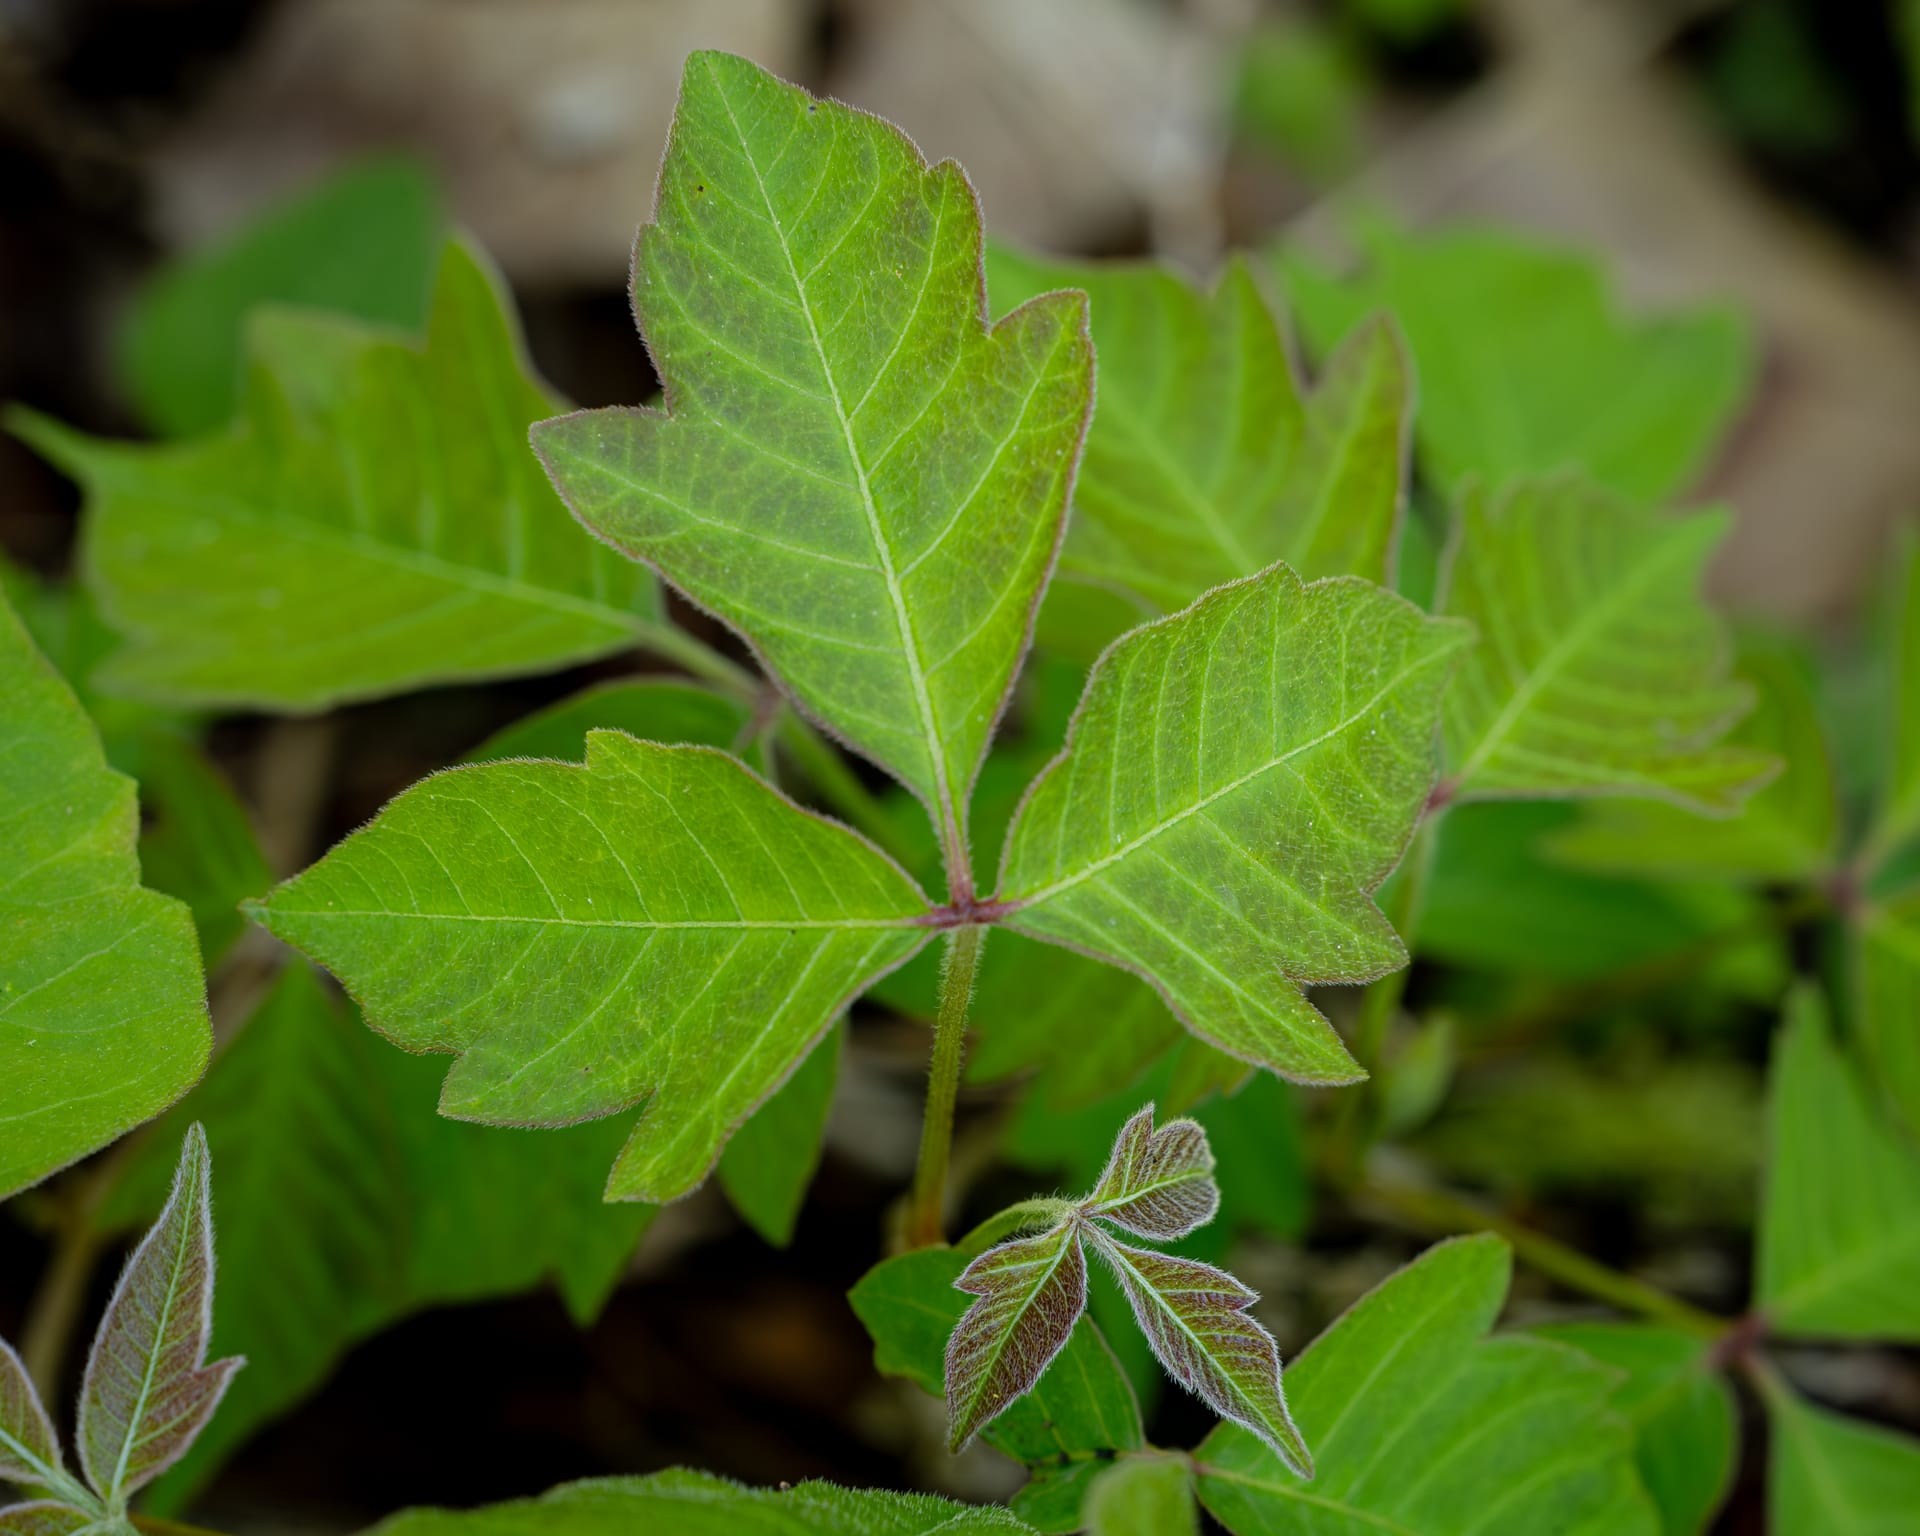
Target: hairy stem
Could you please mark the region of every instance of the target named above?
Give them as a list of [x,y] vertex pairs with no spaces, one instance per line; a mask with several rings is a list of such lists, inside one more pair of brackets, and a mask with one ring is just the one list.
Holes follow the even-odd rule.
[[1427,1232],[1446,1235],[1474,1231],[1491,1232],[1505,1239],[1523,1262],[1564,1285],[1617,1308],[1704,1338],[1719,1338],[1732,1324],[1642,1281],[1595,1261],[1572,1247],[1512,1221],[1463,1197],[1441,1189],[1376,1180],[1364,1183],[1353,1192],[1359,1201],[1377,1206],[1401,1222]]
[[955,1103],[962,1069],[968,1014],[987,928],[970,923],[951,930],[944,961],[921,1142],[904,1234],[909,1250],[941,1242]]

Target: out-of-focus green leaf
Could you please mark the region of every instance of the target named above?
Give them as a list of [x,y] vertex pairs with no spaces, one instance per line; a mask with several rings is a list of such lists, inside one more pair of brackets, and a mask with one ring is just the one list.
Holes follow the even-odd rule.
[[309,966],[293,962],[195,1092],[175,1108],[111,1193],[98,1219],[111,1230],[146,1220],[166,1193],[166,1152],[178,1127],[200,1120],[223,1171],[217,1200],[220,1295],[213,1335],[216,1353],[244,1354],[251,1362],[192,1451],[155,1489],[155,1511],[179,1511],[241,1444],[318,1387],[353,1343],[426,1306],[523,1291],[551,1277],[582,1324],[596,1315],[652,1215],[652,1208],[601,1202],[602,1171],[619,1146],[621,1127],[606,1122],[558,1131],[513,1133],[445,1120],[433,1114],[439,1075],[435,1062],[388,1050],[334,1004]]
[[1715,29],[1713,50],[1704,58],[1700,74],[1708,96],[1736,138],[1760,150],[1806,162],[1845,151],[1851,111],[1849,83],[1829,72],[1812,25],[1814,14],[1786,0],[1751,0],[1726,12],[1725,26]]
[[1194,1454],[1200,1499],[1235,1536],[1311,1536],[1330,1531],[1388,1531],[1416,1536],[1536,1536],[1547,1530],[1579,1536],[1656,1536],[1659,1521],[1635,1473],[1632,1430],[1608,1403],[1619,1377],[1568,1346],[1521,1336],[1484,1337],[1505,1299],[1511,1263],[1504,1243],[1485,1236],[1443,1242],[1369,1294],[1300,1356],[1287,1376],[1294,1414],[1315,1454],[1317,1474],[1311,1484],[1297,1477],[1247,1430],[1222,1424]]
[[459,768],[414,785],[312,869],[279,887],[255,910],[274,933],[340,974],[383,1034],[417,1051],[455,1053],[442,1098],[442,1111],[492,1124],[559,1126],[648,1105],[614,1167],[608,1198],[664,1201],[700,1184],[739,1125],[788,1076],[858,992],[927,941],[927,898],[899,867],[847,828],[798,809],[734,759],[711,748],[644,743],[614,731],[592,731],[583,766],[525,759]]
[[808,1187],[819,1164],[827,1116],[834,1090],[846,1031],[842,1021],[802,1061],[792,1074],[735,1134],[722,1153],[716,1172],[733,1206],[766,1241],[780,1248],[790,1242]]
[[1775,1331],[1786,1335],[1920,1341],[1920,1147],[1889,1123],[1829,1034],[1824,1000],[1810,986],[1794,994],[1776,1046],[1772,1075],[1768,1168],[1760,1222],[1756,1302]]
[[703,1473],[674,1469],[638,1478],[607,1478],[564,1485],[537,1499],[461,1511],[413,1509],[385,1521],[368,1536],[892,1536],[1013,1536],[1032,1529],[1001,1508],[964,1505],[927,1495],[845,1489],[818,1481],[773,1490],[751,1489]]
[[1868,841],[1868,854],[1877,861],[1885,859],[1920,834],[1920,536],[1909,531],[1901,542],[1896,566],[1895,587],[1886,617],[1884,641],[1887,691],[1875,712],[1875,722],[1888,746],[1884,756],[1884,777],[1877,787],[1878,810]]
[[1666,516],[1565,478],[1514,483],[1495,495],[1472,489],[1463,497],[1444,571],[1439,609],[1473,623],[1479,639],[1444,700],[1444,778],[1461,798],[1647,796],[1710,812],[1732,814],[1780,765],[1766,753],[1721,744],[1726,732],[1752,705],[1751,689],[1729,676],[1731,638],[1699,593],[1705,564],[1728,527],[1724,513]]
[[141,886],[136,847],[138,820],[134,783],[107,766],[98,734],[71,689],[34,646],[9,604],[0,599],[0,1198],[35,1182],[111,1141],[181,1097],[203,1073],[212,1041],[191,914],[183,904]]
[[119,338],[119,368],[135,405],[149,426],[165,436],[191,436],[222,427],[234,413],[241,391],[243,334],[250,312],[263,305],[278,303],[309,307],[410,331],[423,321],[441,221],[434,189],[424,169],[409,160],[391,159],[366,162],[328,178],[254,220],[229,239],[170,264],[136,297]]
[[1913,1529],[1914,1513],[1920,1506],[1920,1441],[1885,1428],[1843,1417],[1811,1404],[1783,1385],[1765,1394],[1773,1434],[1768,1479],[1769,1530],[1780,1533],[1816,1533],[1820,1536],[1904,1536]]
[[1193,1494],[1191,1468],[1183,1456],[1139,1456],[1125,1458],[1096,1477],[1088,1493],[1085,1506],[1087,1536],[1198,1536],[1198,1523]]
[[1099,365],[1099,393],[1060,566],[1064,577],[1125,592],[1161,613],[1182,608],[1213,587],[1285,560],[1306,579],[1349,573],[1384,582],[1400,514],[1410,383],[1402,346],[1388,325],[1365,327],[1333,355],[1311,394],[1297,385],[1277,321],[1246,265],[1232,261],[1212,291],[1202,292],[1166,268],[1142,264],[1055,264],[994,248],[987,264],[996,308],[1068,286],[1088,292]]
[[1910,1133],[1920,1135],[1920,888],[1865,907],[1854,927],[1858,981],[1857,1036],[1873,1068],[1874,1077]]
[[1734,728],[1727,741],[1772,756],[1784,767],[1731,817],[1709,817],[1653,800],[1606,801],[1587,807],[1580,821],[1548,838],[1544,847],[1555,857],[1573,866],[1607,872],[1729,879],[1762,884],[1812,881],[1827,871],[1835,858],[1839,827],[1834,779],[1811,681],[1785,647],[1753,648],[1743,657],[1738,673],[1755,688],[1756,708]]
[[1431,734],[1440,692],[1467,637],[1462,627],[1427,619],[1398,596],[1350,577],[1307,584],[1278,564],[1126,637],[1094,668],[1064,751],[1035,783],[1009,833],[999,889],[1015,929],[1093,954],[1152,979],[1194,1034],[1233,1055],[1300,1080],[1339,1083],[1360,1075],[1342,1041],[1302,991],[1305,983],[1366,980],[1404,964],[1404,949],[1368,894],[1397,862],[1431,784]]
[[1700,1536],[1731,1487],[1737,1452],[1737,1407],[1730,1387],[1708,1359],[1709,1341],[1676,1330],[1650,1325],[1594,1322],[1553,1325],[1536,1330],[1541,1336],[1564,1342],[1625,1373],[1613,1401],[1634,1427],[1636,1461],[1642,1480],[1660,1512],[1664,1536]]
[[1024,651],[1053,558],[1091,402],[1092,362],[1083,296],[1058,294],[1020,308],[991,329],[984,323],[978,203],[956,163],[933,166],[890,124],[783,83],[742,58],[701,51],[688,58],[651,221],[642,231],[634,263],[634,305],[667,396],[668,412],[588,411],[540,425],[535,444],[581,520],[745,634],[804,707],[905,784],[930,808],[956,881],[964,877],[968,793]]
[[640,643],[661,617],[651,576],[581,533],[526,449],[526,426],[556,409],[556,399],[528,375],[506,296],[478,253],[455,243],[442,259],[424,349],[338,317],[274,310],[255,320],[245,414],[235,429],[186,443],[145,447],[96,441],[30,412],[14,411],[10,425],[84,485],[88,509],[82,556],[88,585],[128,644],[101,667],[100,684],[161,702],[303,710],[445,682],[548,670]]
[[[1032,1480],[1014,1502],[1016,1513],[1041,1530],[1058,1533],[1080,1529],[1081,1504],[1089,1484],[1115,1453],[1139,1450],[1145,1443],[1133,1390],[1096,1325],[1083,1315],[1065,1347],[1031,1393],[1019,1399],[983,1430],[984,1441],[1028,1467]],[[969,1260],[952,1249],[933,1248],[906,1254],[877,1265],[851,1292],[852,1305],[875,1342],[876,1365],[883,1373],[908,1377],[934,1396],[942,1396],[948,1336],[968,1308],[968,1298],[952,1285]]]
[[1301,18],[1259,26],[1240,46],[1233,102],[1233,121],[1240,134],[1253,143],[1280,156],[1289,166],[1320,179],[1348,170],[1358,158],[1366,83],[1352,51],[1332,29]]
[[1513,477],[1576,468],[1629,498],[1657,500],[1682,491],[1700,478],[1748,391],[1753,370],[1751,337],[1733,311],[1717,308],[1646,318],[1623,314],[1593,259],[1510,232],[1465,229],[1416,235],[1377,229],[1364,239],[1360,271],[1338,279],[1306,259],[1280,255],[1288,296],[1314,354],[1324,355],[1362,320],[1384,308],[1396,317],[1413,352],[1421,399],[1415,434],[1426,468],[1450,491],[1472,475],[1498,485]]
[[[619,730],[646,742],[703,744],[729,750],[748,727],[752,714],[745,705],[693,683],[664,678],[620,679],[595,685],[510,724],[467,753],[461,761],[471,763],[514,758],[546,758],[575,763],[585,761],[587,732],[597,729]],[[749,750],[745,760],[761,767],[757,750]]]

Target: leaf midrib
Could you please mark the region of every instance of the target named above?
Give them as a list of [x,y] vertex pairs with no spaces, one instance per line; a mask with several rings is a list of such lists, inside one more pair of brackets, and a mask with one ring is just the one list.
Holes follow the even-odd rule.
[[[770,931],[821,930],[913,929],[930,927],[928,912],[886,918],[760,920],[748,919],[666,921],[573,918],[564,916],[518,916],[468,913],[459,914],[367,909],[292,909],[290,914],[307,920],[336,918],[491,923],[510,925],[536,924],[541,926],[654,930],[766,930]],[[268,902],[265,909],[271,914],[274,909]]]
[[[734,111],[732,102],[709,56],[705,63],[716,95],[722,104],[763,201],[769,226],[779,243],[842,436],[888,597],[913,693],[934,783],[937,813],[946,850],[950,881],[971,883],[966,867],[965,849],[940,734],[936,730],[924,665],[865,466],[833,369],[829,363],[814,312],[785,231],[775,210],[753,151]],[[929,262],[937,253],[930,247]]]
[[[1360,723],[1381,703],[1419,672],[1446,660],[1451,651],[1445,648],[1427,651],[1416,662],[1400,669],[1361,705],[1319,735],[1287,749],[1201,797],[1075,873],[1037,890],[1005,896],[1001,899],[1021,906],[1036,905],[1088,880],[1114,864],[1120,862],[1166,832],[1204,812],[1208,807],[1267,773],[1324,744]],[[1048,780],[1059,765],[1068,760],[1076,745],[1070,740],[1068,746],[1046,771]],[[1009,835],[1009,844],[1022,828],[1018,820]]]
[[181,1230],[176,1234],[176,1252],[153,1331],[153,1345],[148,1349],[146,1368],[132,1411],[127,1415],[122,1442],[107,1496],[110,1506],[120,1507],[125,1499],[124,1486],[139,1429],[152,1397],[154,1380],[165,1339],[181,1290],[181,1277],[191,1245],[190,1238],[203,1171],[199,1157],[191,1166],[191,1175],[178,1192]]

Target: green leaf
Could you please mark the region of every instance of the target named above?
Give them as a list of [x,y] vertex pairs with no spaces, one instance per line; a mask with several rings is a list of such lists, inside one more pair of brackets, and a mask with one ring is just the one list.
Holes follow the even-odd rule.
[[99,1516],[56,1501],[39,1500],[0,1508],[0,1536],[86,1536],[90,1532],[103,1532],[113,1529],[102,1525]]
[[1180,614],[1133,631],[1094,668],[1063,754],[1036,780],[1008,837],[1000,893],[1014,928],[1100,957],[1151,979],[1194,1033],[1231,1054],[1304,1082],[1347,1083],[1362,1075],[1329,1023],[1303,994],[1306,983],[1370,980],[1404,963],[1404,948],[1368,894],[1390,871],[1420,815],[1432,774],[1430,743],[1437,703],[1465,630],[1426,618],[1392,593],[1348,577],[1305,585],[1283,565],[1214,592]]
[[1198,1523],[1193,1494],[1191,1469],[1184,1457],[1127,1457],[1095,1478],[1087,1497],[1085,1509],[1088,1536],[1198,1536]]
[[163,702],[305,710],[442,683],[555,669],[639,643],[660,620],[658,592],[647,574],[582,536],[525,447],[527,424],[553,412],[557,400],[526,374],[517,329],[497,280],[472,249],[454,244],[442,258],[424,349],[335,317],[276,310],[253,325],[245,414],[234,430],[188,443],[155,447],[97,442],[31,413],[14,412],[13,429],[83,483],[88,501],[83,565],[107,618],[130,642],[102,668],[101,684]]
[[1539,1335],[1565,1343],[1626,1374],[1612,1401],[1634,1427],[1636,1464],[1644,1484],[1661,1514],[1663,1536],[1699,1536],[1731,1489],[1737,1454],[1737,1409],[1731,1389],[1709,1359],[1710,1341],[1671,1329],[1650,1325],[1594,1322],[1553,1325],[1536,1330]]
[[99,1220],[109,1230],[137,1223],[160,1205],[167,1170],[157,1153],[187,1121],[203,1120],[210,1148],[224,1169],[216,1237],[222,1287],[211,1347],[219,1354],[244,1354],[251,1361],[192,1450],[153,1491],[149,1507],[160,1513],[180,1510],[239,1445],[321,1385],[352,1343],[427,1305],[522,1291],[554,1273],[577,1320],[594,1316],[652,1214],[649,1207],[601,1203],[602,1171],[619,1146],[619,1127],[611,1121],[530,1136],[460,1124],[433,1115],[439,1072],[435,1062],[385,1049],[338,1009],[309,966],[291,963],[197,1090],[175,1108],[108,1198]]
[[1769,1529],[1782,1533],[1817,1532],[1821,1536],[1901,1536],[1912,1529],[1914,1511],[1920,1507],[1920,1442],[1885,1428],[1836,1415],[1809,1403],[1783,1387],[1765,1394],[1773,1432],[1768,1482]]
[[675,1469],[637,1478],[608,1478],[563,1485],[540,1498],[467,1511],[411,1510],[383,1522],[369,1536],[637,1536],[641,1531],[666,1536],[936,1536],[983,1536],[1031,1529],[1001,1508],[968,1506],[926,1495],[850,1490],[815,1481],[776,1491],[747,1488],[707,1474]]
[[1706,468],[1750,388],[1754,348],[1746,327],[1730,309],[1703,309],[1644,319],[1623,315],[1593,259],[1507,232],[1463,229],[1416,236],[1380,228],[1364,240],[1362,271],[1338,280],[1303,259],[1281,255],[1287,294],[1314,354],[1324,355],[1362,320],[1385,308],[1394,315],[1411,348],[1421,388],[1416,440],[1427,469],[1450,492],[1472,476],[1495,482],[1577,466],[1602,485],[1634,498],[1656,500],[1687,489]]
[[1404,352],[1390,325],[1367,326],[1335,353],[1310,396],[1297,385],[1277,320],[1244,262],[1232,260],[1211,292],[1201,292],[1167,268],[1138,264],[1055,264],[993,248],[987,268],[996,307],[1069,286],[1087,291],[1099,364],[1098,398],[1061,563],[1063,576],[1130,594],[1154,612],[1176,611],[1212,588],[1284,560],[1307,578],[1346,573],[1385,583],[1399,517],[1411,388]]
[[1829,1035],[1824,1001],[1816,990],[1805,986],[1792,997],[1775,1051],[1772,1077],[1768,1166],[1760,1221],[1756,1302],[1780,1334],[1905,1341],[1920,1340],[1920,1149],[1887,1121]]
[[1728,817],[1703,816],[1675,805],[1649,800],[1602,801],[1588,808],[1578,823],[1549,837],[1544,846],[1555,858],[1581,868],[1620,873],[1721,879],[1760,884],[1810,883],[1833,867],[1840,830],[1833,771],[1810,678],[1784,647],[1754,647],[1742,660],[1738,673],[1754,688],[1757,706],[1728,736],[1727,743],[1768,755],[1784,764],[1782,771]]
[[[744,704],[694,684],[671,679],[645,678],[600,683],[512,723],[466,754],[462,762],[471,763],[514,758],[544,758],[576,763],[585,760],[587,734],[594,729],[619,730],[644,741],[707,745],[730,750],[751,726],[751,712]],[[756,769],[764,766],[756,747],[743,755]]]
[[246,1363],[237,1357],[206,1364],[213,1312],[214,1264],[210,1210],[210,1159],[203,1131],[195,1124],[187,1133],[171,1193],[157,1220],[128,1261],[108,1303],[90,1349],[81,1391],[76,1437],[80,1462],[90,1485],[114,1516],[125,1512],[127,1498],[179,1459],[211,1418],[235,1373]]
[[140,416],[161,435],[180,437],[216,430],[228,421],[240,400],[243,335],[248,316],[262,305],[283,302],[332,312],[411,331],[424,319],[440,220],[434,188],[422,166],[395,158],[369,161],[328,178],[250,223],[234,237],[170,265],[134,299],[117,347],[120,370]]
[[541,426],[535,444],[582,521],[738,629],[811,713],[906,784],[932,811],[953,878],[964,881],[967,795],[1017,669],[1056,547],[1092,394],[1092,361],[1082,296],[1056,294],[986,327],[977,203],[953,162],[929,168],[910,141],[879,119],[809,96],[736,57],[700,52],[689,57],[651,223],[642,230],[634,267],[634,307],[665,390],[669,413],[595,410]]
[[846,1033],[844,1023],[837,1025],[729,1141],[718,1164],[718,1177],[730,1201],[756,1232],[772,1245],[783,1248],[790,1242],[806,1192],[817,1169]]
[[1858,1037],[1876,1080],[1911,1134],[1920,1134],[1920,890],[1913,890],[1866,907],[1853,926],[1859,984]]
[[1222,1424],[1194,1454],[1200,1499],[1235,1536],[1288,1536],[1334,1530],[1389,1531],[1408,1536],[1534,1536],[1549,1530],[1569,1536],[1655,1536],[1659,1522],[1634,1474],[1631,1431],[1607,1402],[1619,1377],[1565,1346],[1523,1336],[1483,1337],[1505,1300],[1511,1261],[1504,1242],[1484,1235],[1441,1243],[1371,1292],[1295,1360],[1288,1377],[1294,1419],[1314,1447],[1318,1476],[1306,1485],[1249,1431]]
[[522,760],[457,769],[417,784],[312,869],[277,889],[258,911],[273,932],[337,973],[366,1010],[373,1027],[411,1050],[457,1053],[440,1101],[443,1114],[495,1124],[563,1125],[655,1100],[616,1161],[607,1197],[661,1201],[687,1193],[707,1175],[732,1131],[788,1076],[854,996],[925,943],[927,900],[907,876],[856,833],[798,808],[725,755],[709,748],[660,746],[597,730],[588,735],[585,767]]
[[1447,782],[1463,797],[1646,795],[1709,812],[1731,813],[1776,765],[1767,755],[1716,743],[1751,704],[1750,689],[1729,677],[1730,644],[1724,628],[1698,595],[1702,571],[1728,524],[1724,513],[1673,516],[1641,508],[1572,479],[1518,483],[1493,496],[1475,489],[1463,497],[1443,582],[1442,611],[1472,621],[1481,638],[1447,697],[1444,733]]
[[[1032,1479],[1014,1501],[1015,1511],[1030,1524],[1052,1533],[1078,1530],[1086,1488],[1117,1452],[1137,1451],[1144,1445],[1139,1406],[1128,1380],[1093,1320],[1083,1316],[1074,1327],[1069,1341],[1031,1392],[1015,1401],[980,1433],[985,1442],[1026,1466]],[[949,1338],[970,1302],[954,1285],[968,1259],[953,1249],[930,1247],[887,1260],[870,1271],[849,1294],[853,1308],[875,1342],[875,1366],[884,1374],[905,1376],[936,1397],[943,1394],[945,1352]]]
[[106,766],[97,734],[68,686],[34,648],[8,604],[0,600],[0,1198],[37,1181],[149,1119],[188,1090],[207,1064],[211,1037],[191,919],[184,905],[140,887],[135,845],[138,823],[134,784]]
[[1043,1232],[1002,1243],[975,1258],[953,1283],[957,1289],[978,1297],[953,1329],[947,1348],[944,1384],[950,1420],[949,1449],[957,1452],[970,1442],[979,1429],[1032,1387],[1064,1347],[1087,1303],[1087,1271],[1077,1227],[1065,1221]]

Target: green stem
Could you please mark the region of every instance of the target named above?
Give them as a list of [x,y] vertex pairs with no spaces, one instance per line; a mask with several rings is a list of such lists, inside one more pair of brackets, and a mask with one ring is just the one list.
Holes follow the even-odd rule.
[[954,1113],[962,1067],[968,1013],[986,931],[983,925],[962,925],[951,932],[944,961],[921,1142],[904,1233],[909,1250],[941,1242]]
[[954,1247],[964,1252],[976,1254],[1021,1231],[1054,1226],[1075,1208],[1073,1202],[1055,1197],[1035,1197],[1006,1208],[981,1223],[956,1242]]
[[1481,1230],[1504,1238],[1524,1262],[1553,1279],[1626,1312],[1636,1314],[1703,1338],[1719,1338],[1732,1324],[1627,1274],[1605,1266],[1563,1243],[1518,1224],[1463,1197],[1441,1189],[1371,1180],[1354,1191],[1358,1199],[1381,1207],[1407,1224],[1438,1235]]

